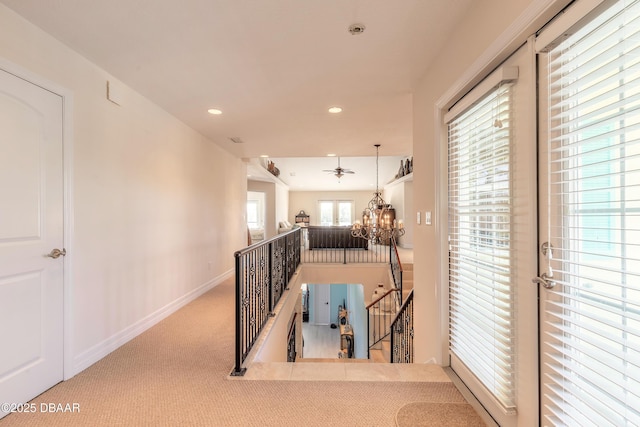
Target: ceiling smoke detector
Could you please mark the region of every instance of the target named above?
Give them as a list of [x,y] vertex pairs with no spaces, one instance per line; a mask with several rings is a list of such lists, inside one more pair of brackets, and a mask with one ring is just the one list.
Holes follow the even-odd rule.
[[364,32],[364,31],[366,27],[362,24],[357,23],[349,26],[348,31],[353,35],[358,35]]

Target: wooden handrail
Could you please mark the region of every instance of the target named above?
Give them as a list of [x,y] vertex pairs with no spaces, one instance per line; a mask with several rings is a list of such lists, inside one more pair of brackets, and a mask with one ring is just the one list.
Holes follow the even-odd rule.
[[368,309],[374,305],[379,302],[388,295],[391,294],[391,293],[400,290],[397,288],[392,288],[384,293],[384,294],[371,303],[365,307],[367,311]]

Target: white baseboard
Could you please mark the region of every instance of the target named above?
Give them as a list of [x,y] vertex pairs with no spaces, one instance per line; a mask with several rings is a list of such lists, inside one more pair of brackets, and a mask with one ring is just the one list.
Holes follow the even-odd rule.
[[188,293],[168,304],[128,327],[79,354],[74,358],[73,369],[73,374],[69,376],[65,376],[65,381],[92,365],[126,343],[144,332],[169,316],[184,306],[229,278],[233,276],[234,270],[232,269],[215,278],[214,278]]

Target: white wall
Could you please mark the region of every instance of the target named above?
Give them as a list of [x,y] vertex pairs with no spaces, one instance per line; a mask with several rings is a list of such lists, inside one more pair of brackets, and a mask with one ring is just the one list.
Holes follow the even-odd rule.
[[359,359],[368,359],[368,353],[369,353],[367,336],[369,333],[367,319],[368,313],[366,309],[365,296],[363,290],[363,286],[351,285],[347,287],[349,305],[348,303],[347,307],[349,312],[349,322],[353,329],[354,347],[354,358]]
[[398,238],[398,246],[405,248],[413,248],[413,239],[415,216],[413,205],[413,181],[408,179],[402,180],[392,183],[385,186],[383,196],[385,200],[392,205],[395,210],[396,219],[404,221],[405,235]]
[[[90,365],[168,314],[190,298],[230,276],[233,271],[233,252],[246,246],[246,168],[242,161],[224,151],[80,55],[74,52],[20,17],[0,4],[0,57],[73,93],[73,111],[65,112],[72,115],[72,158],[65,158],[73,174],[70,186],[72,198],[73,241],[66,242],[73,271],[66,271],[71,298],[64,302],[71,314],[71,348],[72,368],[64,371],[67,378]],[[107,79],[123,91],[122,107],[111,103],[105,96]]]
[[280,183],[276,183],[275,190],[276,201],[275,206],[275,216],[276,228],[278,228],[278,224],[283,221],[286,220],[293,224],[295,219],[289,215],[289,191],[288,187]]

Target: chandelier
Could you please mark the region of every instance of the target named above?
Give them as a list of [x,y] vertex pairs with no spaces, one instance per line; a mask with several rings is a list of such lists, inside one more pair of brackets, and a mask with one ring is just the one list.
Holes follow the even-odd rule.
[[352,225],[351,236],[371,241],[372,244],[387,244],[392,237],[396,239],[406,233],[402,221],[395,220],[395,211],[390,204],[387,204],[381,196],[378,185],[379,163],[379,150],[380,144],[375,144],[376,150],[376,191],[373,198],[369,202],[363,213],[362,223],[358,220]]

